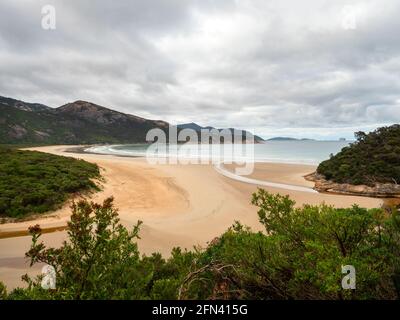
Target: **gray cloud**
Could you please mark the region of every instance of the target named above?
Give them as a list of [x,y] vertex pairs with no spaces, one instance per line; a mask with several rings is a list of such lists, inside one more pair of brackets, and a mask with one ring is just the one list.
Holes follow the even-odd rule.
[[[81,1],[21,1],[3,0],[0,5],[0,94],[25,100],[41,102],[54,107],[78,99],[87,100],[122,111],[150,118],[167,120],[174,123],[192,121],[215,126],[232,126],[250,129],[267,136],[285,133],[298,136],[331,138],[340,135],[349,137],[353,131],[360,129],[370,130],[379,125],[400,122],[400,43],[398,39],[400,3],[394,0],[387,0],[384,5],[378,0],[351,1],[341,0],[333,2],[312,0],[299,2],[287,1],[239,0],[233,1],[191,0]],[[54,4],[57,14],[57,30],[47,32],[41,28],[41,7],[46,4]],[[350,5],[356,19],[356,30],[343,29],[343,8]]]

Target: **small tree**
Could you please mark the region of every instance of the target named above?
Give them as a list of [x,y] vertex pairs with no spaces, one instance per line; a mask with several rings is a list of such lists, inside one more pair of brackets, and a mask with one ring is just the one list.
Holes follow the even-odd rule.
[[[397,297],[396,290],[392,278],[400,264],[399,247],[399,231],[395,226],[398,221],[397,214],[394,210],[388,217],[383,209],[364,209],[355,205],[351,208],[342,209],[324,205],[317,206],[305,205],[299,208],[295,208],[295,203],[287,196],[273,195],[261,189],[253,196],[253,203],[259,207],[260,222],[264,225],[267,233],[278,242],[280,248],[293,271],[293,275],[288,283],[288,289],[295,298],[318,298],[341,299],[347,298],[366,299],[393,299]],[[341,271],[342,265],[352,265],[356,268],[357,290],[342,290],[341,281],[344,276]]]
[[38,263],[45,263],[55,268],[56,276],[56,290],[44,290],[40,288],[41,276],[33,280],[26,275],[22,278],[28,283],[28,296],[30,290],[34,291],[36,298],[73,299],[139,299],[141,292],[151,277],[151,270],[147,271],[139,268],[140,260],[139,252],[135,239],[139,238],[138,234],[141,221],[130,232],[119,223],[118,214],[113,205],[113,198],[107,198],[102,205],[82,201],[72,206],[71,220],[68,224],[68,238],[59,249],[47,248],[40,240],[41,232],[39,226],[30,227],[30,232],[33,238],[31,248],[25,255],[31,259],[31,265]]

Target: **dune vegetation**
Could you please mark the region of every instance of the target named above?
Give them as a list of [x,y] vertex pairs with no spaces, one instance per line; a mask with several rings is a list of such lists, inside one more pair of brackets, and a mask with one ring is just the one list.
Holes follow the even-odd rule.
[[55,209],[61,205],[73,194],[79,192],[84,192],[98,189],[94,180],[100,177],[99,168],[94,164],[72,158],[53,155],[45,153],[12,149],[5,147],[0,147],[0,217],[4,217],[21,218],[29,214],[42,213]]
[[[265,227],[265,232],[255,232],[237,222],[221,236],[212,240],[206,248],[196,248],[192,250],[173,249],[169,258],[163,258],[158,252],[148,256],[141,255],[136,242],[140,232],[141,221],[131,231],[119,224],[118,213],[114,207],[112,198],[107,199],[102,205],[82,201],[74,205],[68,231],[69,240],[59,248],[47,248],[40,240],[42,230],[37,226],[31,228],[32,244],[26,255],[33,264],[41,262],[53,266],[56,279],[54,289],[42,289],[42,276],[35,278],[23,276],[28,288],[19,288],[7,293],[6,288],[0,282],[0,296],[4,299],[266,299],[330,299],[334,300],[349,299],[400,299],[400,216],[396,210],[373,209],[369,210],[355,206],[347,209],[337,209],[325,205],[296,208],[294,202],[286,196],[273,195],[261,189],[253,195],[252,203],[258,207],[259,222]],[[342,283],[344,276],[342,267],[352,265],[356,273],[355,289],[343,288]]]

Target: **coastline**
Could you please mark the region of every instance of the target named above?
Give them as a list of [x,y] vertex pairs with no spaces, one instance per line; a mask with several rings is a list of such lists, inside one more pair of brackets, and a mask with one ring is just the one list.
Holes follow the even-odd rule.
[[[190,249],[195,245],[206,246],[208,242],[221,234],[237,220],[257,231],[262,231],[262,226],[258,223],[257,208],[250,204],[252,193],[256,191],[257,185],[231,179],[218,173],[212,165],[155,165],[147,163],[144,158],[87,153],[82,151],[85,146],[49,146],[28,149],[78,158],[97,163],[101,169],[105,181],[100,192],[91,195],[91,201],[100,202],[110,196],[114,196],[122,224],[130,228],[139,220],[144,221],[140,234],[141,238],[138,243],[141,253],[149,254],[156,251],[168,256],[172,248],[177,246]],[[22,235],[17,237],[0,239],[0,279],[10,288],[21,285],[20,276],[25,273],[36,273],[40,271],[40,265],[30,269],[23,254],[29,249],[31,237]],[[313,184],[302,177],[308,173],[315,171],[315,166],[273,163],[257,163],[254,173],[248,177],[255,180],[268,181],[279,184],[295,185],[306,188],[312,188]],[[65,229],[59,232],[59,228],[65,227],[70,215],[70,203],[66,203],[62,208],[45,217],[34,220],[0,225],[0,233],[17,233],[26,230],[31,225],[40,224],[43,229],[49,229],[53,232],[43,234],[44,244],[58,247],[67,236]],[[365,207],[379,207],[383,200],[373,198],[316,193],[311,193],[268,186],[260,186],[271,192],[288,195],[296,201],[297,205],[325,203],[339,207],[348,207],[355,203]],[[227,165],[224,169],[233,170],[232,165]],[[75,148],[75,153],[67,150],[71,148]]]
[[331,180],[327,180],[321,175],[316,172],[311,173],[303,177],[307,180],[315,183],[314,189],[322,193],[349,195],[361,196],[378,198],[387,199],[400,199],[400,186],[396,184],[381,183],[377,183],[373,186],[361,185],[353,185],[345,183],[337,183]]

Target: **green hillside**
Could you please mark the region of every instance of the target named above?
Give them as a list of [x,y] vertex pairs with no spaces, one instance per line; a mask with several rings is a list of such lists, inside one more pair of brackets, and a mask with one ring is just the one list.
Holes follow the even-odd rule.
[[35,112],[22,110],[0,104],[0,144],[6,144],[43,143],[52,144],[73,142],[73,140],[68,137],[72,134],[70,130],[64,126],[59,124],[57,116],[51,112]]
[[100,177],[99,168],[94,164],[72,158],[58,156],[39,152],[15,150],[0,148],[0,217],[21,217],[28,214],[37,213],[41,213],[55,209],[60,205],[73,193],[98,189],[93,179]]
[[321,163],[317,169],[317,173],[322,174],[326,179],[341,183],[348,183],[358,185],[363,184],[372,186],[376,183],[400,183],[400,125],[396,124],[388,127],[382,127],[368,134],[361,132],[357,132],[355,136],[357,140],[349,146],[344,148],[340,152],[329,159]]
[[[79,100],[54,109],[39,103],[30,103],[0,96],[0,144],[33,145],[72,144],[123,144],[146,143],[146,135],[152,129],[160,129],[168,135],[169,124],[165,121],[145,119],[131,114],[126,114],[88,102]],[[255,143],[261,143],[265,140],[258,136],[245,131],[235,132],[235,128],[228,129],[232,134],[232,140],[240,138],[244,141],[254,137]],[[187,128],[194,129],[198,133],[200,143],[200,129],[216,129],[212,127],[202,127],[194,123],[177,125],[178,132]],[[215,141],[220,141],[219,132],[224,129],[218,129],[212,135]]]
[[149,130],[155,128],[166,130],[168,125],[165,121],[150,120],[127,114],[121,113],[86,101],[76,101],[54,109],[40,104],[29,103],[9,98],[0,97],[0,144],[85,144],[108,143],[143,143]]

